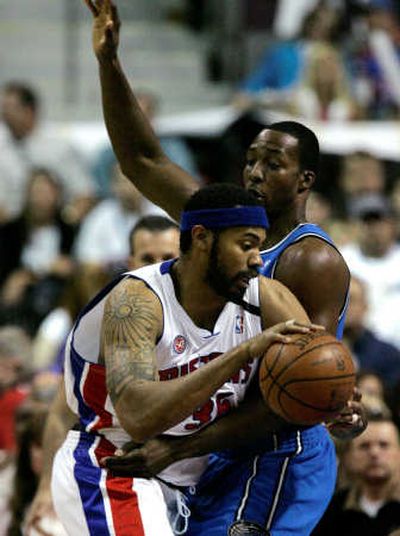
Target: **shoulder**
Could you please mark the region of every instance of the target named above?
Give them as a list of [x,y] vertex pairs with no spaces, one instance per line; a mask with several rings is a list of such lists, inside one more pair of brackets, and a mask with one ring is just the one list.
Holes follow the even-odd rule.
[[308,322],[308,316],[296,297],[289,288],[277,280],[259,276],[259,281],[260,303],[262,319],[264,328],[280,322],[295,318],[299,321],[304,322]]
[[314,275],[324,274],[328,273],[346,277],[348,276],[348,267],[341,253],[335,247],[324,240],[314,237],[307,237],[289,246],[282,254],[278,263],[278,268],[288,270],[298,274],[303,272],[309,274]]
[[128,276],[114,287],[107,298],[105,309],[105,316],[112,316],[117,320],[122,321],[127,320],[141,322],[146,318],[146,324],[150,326],[159,333],[161,331],[163,318],[163,314],[161,302],[155,292],[149,288],[143,280]]

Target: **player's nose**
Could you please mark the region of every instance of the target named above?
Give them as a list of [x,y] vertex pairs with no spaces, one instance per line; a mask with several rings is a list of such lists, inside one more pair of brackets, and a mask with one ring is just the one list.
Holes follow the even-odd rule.
[[256,252],[258,253],[253,253],[249,258],[249,268],[250,268],[257,271],[263,266],[263,262],[261,257],[260,252]]
[[260,163],[258,162],[257,162],[250,168],[248,177],[251,183],[256,184],[257,184],[263,181],[263,174]]

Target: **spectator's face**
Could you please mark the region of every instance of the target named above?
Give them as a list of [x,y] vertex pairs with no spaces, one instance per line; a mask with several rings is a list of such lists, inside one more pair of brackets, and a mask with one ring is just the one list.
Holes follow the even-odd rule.
[[360,236],[359,240],[361,248],[366,255],[373,257],[383,257],[394,243],[396,234],[394,223],[391,218],[383,217],[371,217],[360,222]]
[[22,368],[22,363],[20,359],[15,357],[10,357],[4,356],[0,358],[0,392],[14,385],[18,382]]
[[344,191],[351,195],[375,193],[382,193],[384,188],[385,179],[384,172],[381,162],[370,156],[365,156],[351,155],[345,158],[341,181]]
[[367,429],[358,437],[353,440],[347,455],[353,472],[363,482],[371,485],[384,483],[397,476],[400,459],[400,449],[397,429],[393,423],[389,422],[369,422]]
[[32,109],[22,104],[17,95],[12,92],[5,92],[1,98],[1,118],[11,131],[16,138],[23,138],[32,125],[34,120],[34,113]]
[[383,400],[384,396],[384,390],[382,382],[379,377],[373,374],[367,374],[361,377],[357,384],[363,395],[372,397]]
[[46,220],[49,218],[53,217],[61,203],[60,192],[57,186],[44,174],[38,174],[32,177],[28,193],[27,203],[31,211],[41,219]]
[[146,265],[157,263],[179,256],[179,230],[175,228],[171,228],[164,231],[154,232],[144,229],[139,229],[132,237],[133,242],[131,245],[132,254],[129,259],[129,269],[134,270]]

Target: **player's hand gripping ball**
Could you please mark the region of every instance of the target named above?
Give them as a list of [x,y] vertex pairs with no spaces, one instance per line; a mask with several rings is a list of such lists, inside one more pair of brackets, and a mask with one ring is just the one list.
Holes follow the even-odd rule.
[[292,343],[275,343],[270,346],[261,361],[259,372],[259,383],[263,398],[270,409],[285,420],[291,423],[301,425],[310,425],[329,421],[341,411],[351,397],[355,383],[355,369],[351,355],[347,348],[335,337],[324,332],[312,332],[305,334],[291,335]]

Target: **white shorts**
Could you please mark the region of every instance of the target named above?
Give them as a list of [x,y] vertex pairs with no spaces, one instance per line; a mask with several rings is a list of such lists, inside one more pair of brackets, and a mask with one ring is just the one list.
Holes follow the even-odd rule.
[[167,513],[167,509],[162,490],[157,480],[135,478],[115,477],[99,466],[99,459],[114,452],[115,447],[102,437],[77,431],[70,431],[64,443],[56,455],[53,466],[52,481],[52,493],[55,509],[69,536],[173,536]]

